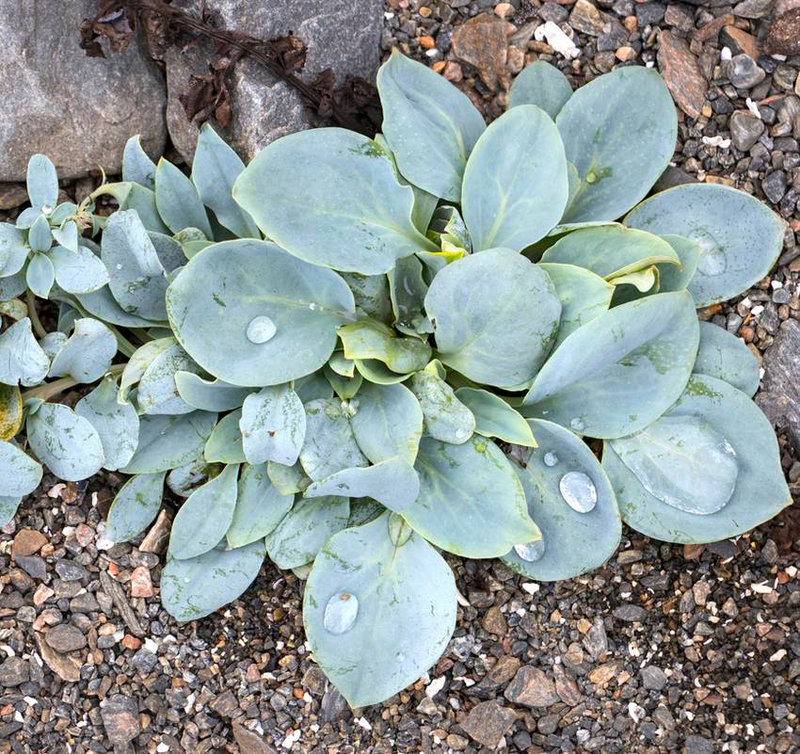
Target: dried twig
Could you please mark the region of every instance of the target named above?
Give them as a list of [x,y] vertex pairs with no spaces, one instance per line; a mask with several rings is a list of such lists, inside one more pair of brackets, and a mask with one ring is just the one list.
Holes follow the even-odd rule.
[[349,76],[342,86],[335,87],[335,77],[330,68],[323,72],[310,84],[296,74],[305,63],[305,46],[298,38],[291,35],[266,42],[240,32],[214,28],[205,17],[200,20],[162,0],[98,0],[98,11],[93,19],[85,19],[81,27],[81,47],[91,56],[105,56],[100,40],[106,38],[113,52],[124,50],[134,38],[139,18],[146,24],[157,46],[163,50],[184,40],[193,41],[204,39],[213,43],[215,57],[209,64],[209,74],[195,77],[183,102],[190,119],[201,123],[213,114],[224,127],[230,123],[230,95],[225,78],[244,56],[256,61],[299,92],[307,105],[321,117],[343,127],[371,136],[379,129],[381,118],[380,106],[375,88],[363,79]]

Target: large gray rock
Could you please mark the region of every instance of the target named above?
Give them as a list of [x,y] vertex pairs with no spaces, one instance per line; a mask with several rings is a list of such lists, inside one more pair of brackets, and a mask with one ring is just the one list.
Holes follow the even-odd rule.
[[800,324],[797,320],[789,319],[784,322],[771,347],[766,351],[763,364],[764,368],[761,390],[755,400],[773,424],[780,429],[787,429],[795,448],[800,448]]
[[79,27],[82,20],[94,14],[95,0],[24,0],[0,0],[0,37],[4,46],[0,58],[0,181],[23,180],[28,157],[40,151],[53,158],[61,178],[83,177],[90,169],[101,167],[111,174],[120,172],[123,145],[129,136],[139,132],[148,151],[161,153],[166,135],[164,120],[165,92],[163,77],[136,45],[132,45],[122,54],[110,54],[107,59],[89,58],[79,46]]
[[[293,32],[307,45],[306,65],[300,75],[308,81],[327,68],[332,68],[340,83],[348,74],[373,79],[379,62],[379,45],[384,4],[376,0],[254,0],[204,0],[205,9],[216,15],[221,26],[229,30],[238,30],[266,41]],[[298,93],[255,62],[244,59],[236,68],[231,83],[233,114],[230,141],[247,163],[262,148],[280,136],[309,127],[311,123]],[[187,160],[191,160],[197,136],[197,127],[188,121],[179,98],[186,92],[191,74],[208,74],[208,51],[198,47],[182,51],[170,50],[165,57],[168,87],[168,126],[174,145]],[[176,5],[199,15],[201,0],[180,0]]]

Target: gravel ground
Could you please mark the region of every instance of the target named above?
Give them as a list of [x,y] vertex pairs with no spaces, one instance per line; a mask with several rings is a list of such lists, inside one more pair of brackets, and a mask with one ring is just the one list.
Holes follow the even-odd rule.
[[[456,636],[430,675],[383,705],[351,712],[305,651],[301,614],[301,583],[268,564],[242,599],[199,623],[179,626],[161,609],[158,599],[159,557],[168,521],[162,520],[141,546],[97,550],[98,535],[120,477],[108,474],[78,485],[46,482],[0,534],[0,752],[231,752],[476,751],[499,747],[525,752],[799,752],[800,677],[800,529],[796,507],[747,536],[705,547],[669,547],[626,531],[619,553],[602,571],[556,585],[527,583],[497,562],[450,560],[468,606],[460,608]],[[800,59],[762,56],[771,3],[766,0],[677,4],[563,0],[558,3],[387,0],[383,49],[398,45],[462,87],[489,117],[502,113],[508,83],[527,61],[540,57],[556,62],[577,84],[624,61],[654,64],[664,73],[682,110],[675,164],[667,181],[712,180],[738,186],[766,200],[791,223],[777,272],[732,304],[702,313],[745,338],[770,369],[800,376],[800,354],[784,322],[798,319],[800,159]],[[576,42],[580,56],[568,61],[534,33],[545,20],[560,25]],[[790,425],[780,434],[785,469],[796,493],[800,466]],[[782,426],[787,409],[771,401],[764,403]],[[13,186],[0,189],[0,202],[12,203]]]

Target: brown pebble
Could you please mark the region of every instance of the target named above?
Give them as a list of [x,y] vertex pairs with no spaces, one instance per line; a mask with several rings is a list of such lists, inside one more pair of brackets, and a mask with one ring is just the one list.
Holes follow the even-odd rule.
[[125,634],[121,642],[122,646],[130,650],[134,651],[140,648],[142,643],[140,639],[129,634]]
[[635,49],[629,46],[623,46],[616,50],[615,55],[617,59],[623,62],[628,62],[632,60],[636,59],[638,54]]
[[463,80],[463,72],[460,64],[454,61],[446,61],[444,69],[444,76],[447,80],[455,83]]
[[151,578],[149,570],[144,566],[138,566],[132,572],[130,581],[131,585],[131,596],[148,598],[153,596],[153,590]]
[[418,43],[422,48],[427,50],[435,48],[435,41],[433,37],[429,35],[423,35],[418,38]]
[[47,538],[40,532],[26,528],[19,531],[14,538],[12,548],[12,555],[15,557],[26,557],[37,553],[47,542]]

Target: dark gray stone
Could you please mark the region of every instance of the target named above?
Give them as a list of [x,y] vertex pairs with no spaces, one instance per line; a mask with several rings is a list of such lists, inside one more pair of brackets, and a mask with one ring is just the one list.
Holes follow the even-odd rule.
[[729,120],[729,126],[732,144],[736,148],[743,152],[750,150],[753,147],[765,130],[765,123],[748,111],[736,111],[731,116]]
[[788,430],[795,448],[800,448],[800,323],[792,318],[782,324],[771,347],[766,351],[763,362],[764,372],[761,391],[756,397],[756,401],[773,424],[779,428]]
[[[225,0],[180,0],[176,5],[197,13],[201,7],[214,14],[223,27],[267,40],[293,32],[307,45],[306,65],[300,75],[310,82],[323,70],[331,67],[340,82],[349,74],[373,80],[379,61],[379,47],[384,4],[372,0],[329,0],[322,4],[317,0]],[[252,61],[245,60],[235,68],[231,83],[233,114],[230,143],[248,163],[261,148],[280,136],[306,128],[312,124],[297,92]],[[185,92],[191,73],[207,73],[207,54],[200,45],[196,50],[171,50],[166,57],[168,93],[168,125],[174,144],[187,160],[192,156],[198,132],[196,126],[188,122],[178,98]]]
[[8,657],[0,666],[0,686],[8,688],[19,686],[29,680],[29,667],[28,662],[19,657]]
[[45,581],[47,576],[46,564],[43,558],[35,556],[19,556],[15,557],[15,563],[30,576],[39,581]]
[[89,577],[89,572],[82,566],[69,560],[64,559],[56,561],[55,570],[62,579],[67,582],[80,581]]
[[141,133],[146,149],[161,153],[166,135],[164,120],[165,92],[163,79],[136,44],[119,54],[110,54],[106,59],[89,58],[79,46],[79,27],[82,20],[95,12],[96,0],[72,0],[55,5],[49,0],[0,0],[0,36],[3,40],[3,53],[0,59],[0,181],[23,180],[28,158],[36,152],[48,153],[62,178],[80,177],[101,165],[109,174],[119,173],[124,143],[132,134]]
[[663,670],[653,665],[650,665],[643,668],[641,671],[642,682],[645,688],[658,691],[664,688],[667,682],[667,677]]
[[647,614],[647,611],[643,607],[631,604],[624,604],[616,608],[613,613],[616,618],[628,622],[643,621]]
[[740,89],[749,89],[755,86],[765,79],[766,74],[749,55],[743,53],[734,56],[724,64],[724,72],[728,77],[732,85]]
[[45,636],[46,643],[53,649],[62,654],[81,649],[86,646],[87,640],[83,633],[75,626],[68,624],[59,624],[51,628]]
[[686,736],[685,743],[685,748],[686,754],[713,754],[713,745],[708,739],[695,735]]

